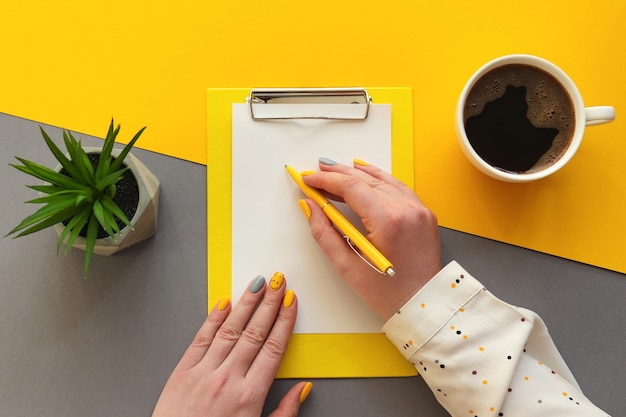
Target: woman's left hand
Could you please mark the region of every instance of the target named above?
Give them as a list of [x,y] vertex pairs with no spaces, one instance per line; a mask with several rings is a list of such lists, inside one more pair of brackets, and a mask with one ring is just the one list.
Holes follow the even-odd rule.
[[[269,390],[280,365],[296,320],[297,310],[297,299],[292,291],[285,291],[286,283],[283,276],[277,272],[268,288],[263,277],[258,277],[251,282],[234,309],[228,299],[221,299],[210,313],[168,380],[154,410],[153,417],[260,416]],[[288,391],[271,416],[276,417],[292,417],[297,416],[300,405],[311,389],[311,383],[301,382]]]

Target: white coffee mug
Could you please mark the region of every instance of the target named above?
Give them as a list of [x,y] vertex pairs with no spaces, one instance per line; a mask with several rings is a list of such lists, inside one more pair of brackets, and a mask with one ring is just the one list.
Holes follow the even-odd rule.
[[[462,150],[471,163],[482,172],[496,179],[509,182],[527,182],[543,178],[556,172],[569,162],[578,149],[586,126],[591,126],[612,122],[615,118],[615,109],[611,106],[605,106],[585,107],[580,92],[573,82],[559,67],[544,59],[532,55],[516,54],[501,57],[490,61],[473,74],[462,91],[456,108],[455,125],[458,140]],[[512,64],[521,64],[538,68],[552,75],[565,89],[569,95],[574,108],[575,126],[571,140],[569,145],[560,158],[554,163],[541,170],[527,173],[521,172],[519,173],[501,170],[486,162],[475,150],[470,143],[465,129],[464,108],[469,93],[477,81],[487,73],[499,67]]]

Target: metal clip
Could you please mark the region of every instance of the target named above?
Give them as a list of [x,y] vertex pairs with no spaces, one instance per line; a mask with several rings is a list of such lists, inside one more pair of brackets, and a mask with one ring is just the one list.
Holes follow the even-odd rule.
[[388,275],[392,276],[396,273],[392,270],[389,272],[385,272],[380,270],[371,263],[367,258],[363,256],[360,252],[353,244],[348,236],[343,236],[344,239],[353,251],[368,265],[374,270],[380,274],[385,275],[390,274]]
[[272,119],[327,119],[350,120],[363,120],[367,118],[370,106],[372,99],[364,88],[330,88],[316,89],[312,88],[300,89],[285,88],[281,89],[266,89],[252,89],[246,101],[249,105],[251,118],[255,120]]

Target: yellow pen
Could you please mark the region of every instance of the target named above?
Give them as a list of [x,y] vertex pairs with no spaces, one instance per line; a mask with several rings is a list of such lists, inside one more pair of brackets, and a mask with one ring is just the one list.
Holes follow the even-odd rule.
[[320,192],[304,183],[301,174],[290,166],[285,165],[285,168],[304,194],[318,204],[325,214],[331,221],[342,233],[350,246],[354,249],[353,244],[359,251],[355,251],[361,258],[380,273],[392,276],[395,274],[392,263],[353,225],[350,222],[341,212],[334,207],[330,201],[323,196]]

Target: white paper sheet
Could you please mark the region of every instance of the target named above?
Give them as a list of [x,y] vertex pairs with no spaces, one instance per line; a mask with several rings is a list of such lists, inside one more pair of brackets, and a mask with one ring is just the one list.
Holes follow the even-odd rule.
[[[299,310],[295,333],[378,333],[384,322],[362,302],[335,272],[328,259],[311,236],[308,224],[297,203],[304,196],[283,167],[288,164],[300,171],[318,169],[318,157],[326,157],[351,166],[354,157],[364,160],[391,171],[391,105],[372,105],[367,119],[356,121],[305,119],[253,121],[246,104],[233,104],[232,157],[232,296],[235,304],[252,279],[260,274],[269,280],[276,270],[285,273],[288,287],[295,291],[299,301]],[[354,214],[345,207],[338,206],[356,226],[360,223]],[[380,279],[390,279],[381,275]]]

